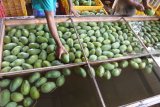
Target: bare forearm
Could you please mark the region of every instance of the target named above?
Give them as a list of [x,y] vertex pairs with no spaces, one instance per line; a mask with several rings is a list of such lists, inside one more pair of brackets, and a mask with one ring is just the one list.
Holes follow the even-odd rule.
[[128,0],[128,4],[136,7],[138,4],[139,6],[139,2],[137,2],[133,0]]
[[147,6],[150,0],[142,0],[144,6]]
[[69,6],[69,7],[73,7],[72,0],[68,0]]
[[45,11],[47,22],[50,32],[55,41],[58,46],[61,46],[62,44],[60,40],[58,35],[57,28],[56,26],[54,17],[53,12],[49,12]]

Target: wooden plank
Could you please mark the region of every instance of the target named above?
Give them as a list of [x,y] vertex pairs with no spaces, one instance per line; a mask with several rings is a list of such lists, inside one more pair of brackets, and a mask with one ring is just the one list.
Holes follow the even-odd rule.
[[[83,17],[85,16],[82,16],[78,17],[72,17],[73,21],[76,22],[81,22],[96,21],[117,21],[122,19],[122,17],[118,17],[112,16],[113,17],[103,16],[99,17],[95,16],[89,16]],[[39,18],[35,19],[24,19],[14,20],[16,19],[10,20],[5,20],[5,25],[9,26],[10,25],[18,25],[33,24],[43,24],[47,23],[45,18]],[[159,20],[160,18],[160,17],[140,17],[134,16],[136,17],[123,17],[128,21],[138,21],[142,20],[140,21],[151,20]],[[55,21],[58,23],[60,22],[64,22],[69,21],[69,17],[70,19],[69,15],[68,17],[64,17],[58,16],[59,17],[55,17]]]
[[1,20],[0,29],[0,71],[1,69],[2,58],[3,50],[3,40],[5,33],[4,35],[5,31],[5,27],[3,23],[3,20]]
[[152,17],[148,16],[144,17],[143,15],[143,17],[139,16],[141,17],[135,16],[136,17],[132,16],[134,17],[123,17],[128,21],[147,21],[152,20],[157,21],[155,20],[160,20],[160,17]]
[[60,69],[69,68],[73,67],[86,65],[86,62],[83,62],[81,63],[67,64],[55,66],[48,67],[38,68],[24,70],[11,72],[1,73],[0,74],[0,78],[5,77],[3,76],[7,76],[8,78],[8,76],[19,75],[24,75],[35,72],[43,72],[47,71],[56,70]]
[[[61,65],[48,67],[38,68],[24,70],[11,72],[1,73],[0,72],[0,77],[8,76],[19,75],[24,75],[35,72],[44,72],[54,70],[62,69],[66,68],[70,68],[80,66],[84,66],[88,64],[85,62],[81,62],[83,63],[74,63]],[[89,61],[89,64],[95,66],[93,65],[98,65],[102,63],[110,62],[114,62],[124,60],[128,60],[134,58],[142,57],[146,57],[150,55],[146,53],[147,54],[135,54],[131,55],[118,58],[114,58],[105,60],[97,61]],[[156,54],[160,54],[160,53],[154,53]]]
[[[20,25],[34,24],[46,24],[47,22],[45,18],[38,18],[34,19],[20,19],[14,20],[16,19],[10,20],[5,20],[5,23],[3,23],[7,26]],[[63,18],[55,18],[55,20],[58,24],[60,22],[64,22],[68,21],[69,18],[65,18],[61,17]]]

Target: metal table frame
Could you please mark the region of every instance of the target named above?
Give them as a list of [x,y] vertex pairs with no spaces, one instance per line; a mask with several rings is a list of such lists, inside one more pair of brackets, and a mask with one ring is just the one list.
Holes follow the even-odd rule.
[[[83,53],[86,61],[81,63],[76,64],[72,63],[73,64],[68,64],[56,66],[41,68],[32,69],[19,71],[14,72],[10,72],[4,73],[0,72],[0,78],[6,77],[7,76],[11,76],[24,75],[35,72],[43,72],[51,70],[66,68],[74,67],[79,66],[86,66],[89,68],[88,72],[93,81],[95,87],[97,91],[97,95],[98,95],[102,105],[102,107],[106,107],[106,105],[104,102],[102,95],[95,77],[92,75],[91,70],[91,66],[94,65],[103,63],[107,62],[111,62],[118,61],[126,60],[139,57],[151,57],[154,61],[155,64],[158,68],[159,70],[159,67],[157,63],[154,58],[154,55],[160,55],[160,53],[158,52],[150,53],[147,49],[143,42],[139,36],[140,35],[136,35],[134,31],[130,25],[127,23],[130,21],[136,21],[155,20],[159,20],[160,18],[160,17],[110,17],[106,16],[96,17],[91,16],[83,17],[64,16],[57,16],[55,19],[57,23],[62,22],[71,22],[76,32],[77,38],[81,47]],[[139,53],[133,54],[126,56],[123,57],[110,59],[98,61],[94,61],[92,62],[88,61],[87,57],[85,56],[83,47],[81,41],[80,43],[80,38],[76,28],[73,23],[76,22],[83,22],[94,21],[98,22],[103,21],[110,21],[108,22],[121,21],[119,20],[123,21],[127,24],[134,34],[135,37],[137,37],[140,43],[145,51],[144,53]],[[18,25],[35,24],[45,24],[47,20],[43,19],[34,19],[30,18],[28,19],[20,19],[6,20],[8,19],[4,20],[6,21],[0,20],[0,23],[2,23],[0,27],[0,35],[1,33],[0,42],[0,50],[1,54],[0,59],[0,71],[1,69],[2,58],[3,42],[3,38],[5,34],[5,26],[14,26]],[[134,104],[135,104],[136,107],[142,107],[147,104],[150,105],[156,104],[160,102],[160,95],[157,95],[157,96],[142,100],[143,101],[139,101],[129,105],[124,105],[127,106],[131,106]],[[159,80],[160,82],[160,73],[154,72],[157,77]],[[150,102],[152,100],[153,102],[153,98],[156,103]]]

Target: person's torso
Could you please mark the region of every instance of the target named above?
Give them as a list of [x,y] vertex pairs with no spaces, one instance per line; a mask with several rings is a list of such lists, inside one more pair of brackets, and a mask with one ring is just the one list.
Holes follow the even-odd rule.
[[[136,8],[134,6],[130,5],[126,2],[128,2],[128,0],[118,0],[115,6],[114,12],[115,10],[116,15],[129,15],[129,16],[134,14],[136,10]],[[139,2],[139,0],[136,0],[134,1]]]
[[[43,2],[44,4],[47,3],[48,0],[32,0],[32,5],[33,9],[40,10],[38,11],[43,11],[44,10],[42,4]],[[47,5],[45,6],[50,5],[49,7],[52,7],[55,12],[56,8],[56,4],[57,0],[51,0],[53,3],[50,3],[54,5],[46,4]],[[49,1],[50,1],[50,0],[49,0]]]

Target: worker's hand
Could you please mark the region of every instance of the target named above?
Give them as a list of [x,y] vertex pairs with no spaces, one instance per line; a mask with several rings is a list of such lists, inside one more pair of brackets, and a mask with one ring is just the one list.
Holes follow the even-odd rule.
[[148,9],[152,9],[149,5],[147,5],[143,7],[146,9],[144,10]]
[[62,55],[63,54],[68,53],[64,47],[65,46],[61,45],[57,47],[56,50],[56,58],[57,56],[60,60]]
[[140,11],[144,11],[144,6],[142,4],[138,4],[136,7],[136,9]]
[[78,12],[74,9],[73,8],[72,6],[70,9],[70,15],[72,15],[73,13],[74,16],[79,17],[79,16]]

